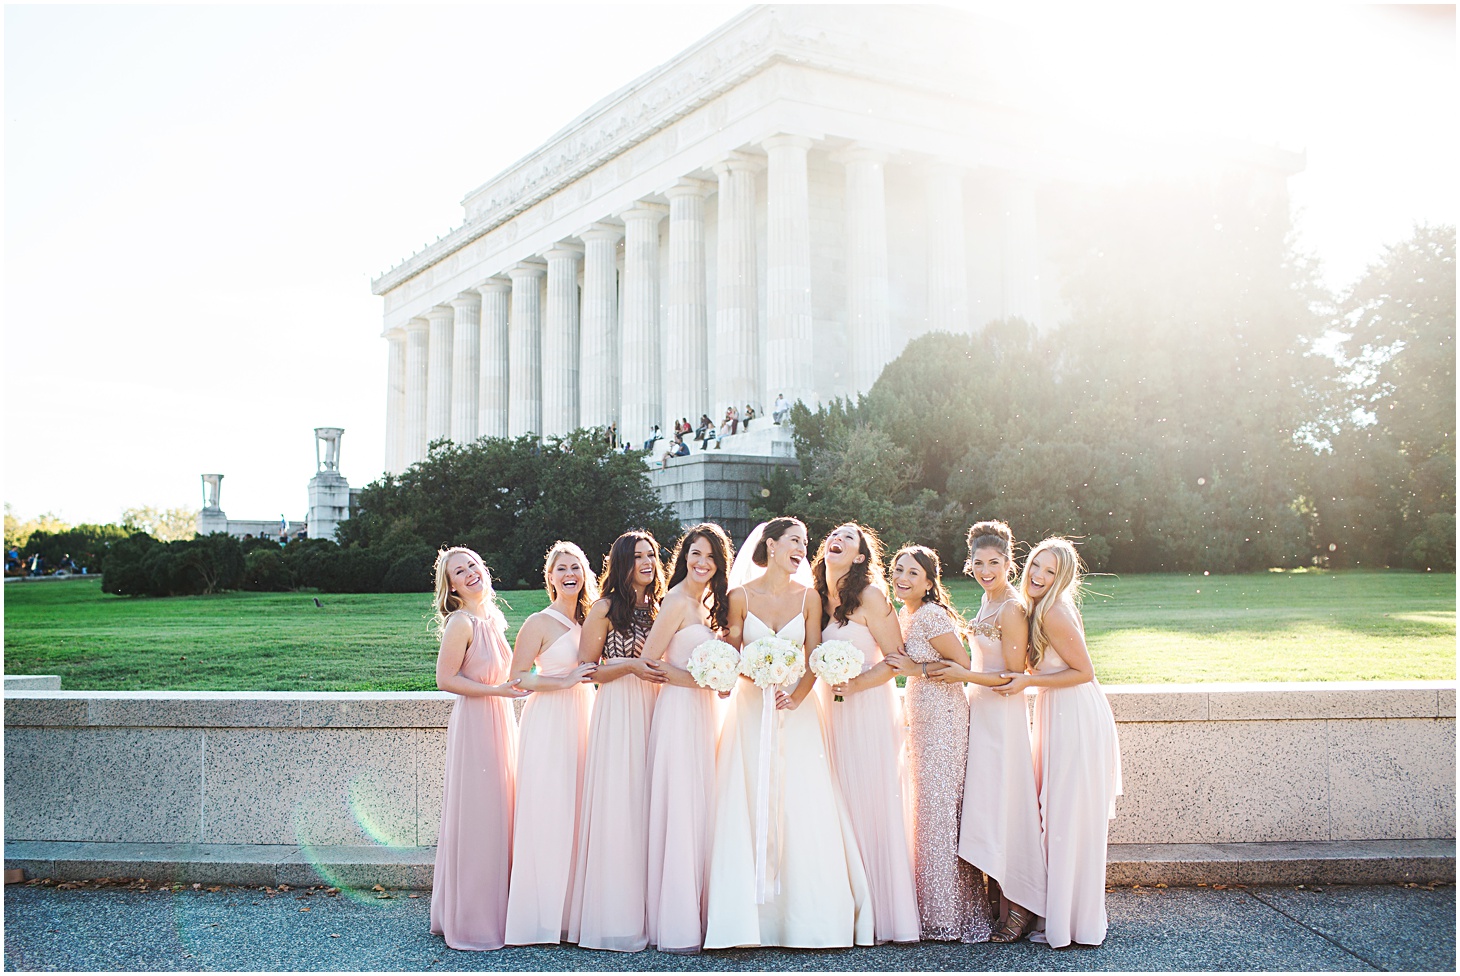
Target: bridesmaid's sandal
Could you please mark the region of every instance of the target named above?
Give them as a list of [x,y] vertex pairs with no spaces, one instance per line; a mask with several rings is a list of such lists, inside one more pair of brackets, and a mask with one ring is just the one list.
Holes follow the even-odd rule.
[[991,915],[996,924],[1000,921],[1002,913],[1002,893],[998,881],[992,877],[987,877],[985,892]]
[[1022,939],[1033,925],[1036,917],[1028,910],[1011,904],[1004,926],[989,937],[991,942],[1003,944],[1014,943]]

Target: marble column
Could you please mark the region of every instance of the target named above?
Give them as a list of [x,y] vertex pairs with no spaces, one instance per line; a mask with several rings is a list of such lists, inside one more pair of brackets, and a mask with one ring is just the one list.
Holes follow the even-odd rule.
[[404,446],[406,403],[406,331],[400,327],[388,331],[385,336],[388,342],[386,422],[385,433],[385,472],[394,474],[401,472],[407,466],[404,462]]
[[812,369],[812,320],[809,190],[806,158],[812,141],[806,136],[781,134],[764,141],[768,156],[767,247],[767,336],[764,395],[754,402],[762,415],[769,415],[769,405],[781,393],[792,403],[801,400],[814,408],[817,402]]
[[405,412],[402,469],[426,458],[428,443],[427,410],[429,366],[429,322],[423,318],[413,318],[406,323]]
[[541,356],[542,282],[546,270],[543,264],[536,262],[521,262],[508,271],[512,283],[509,346],[509,397],[508,436],[514,438],[525,434],[542,434]]
[[1039,268],[1037,237],[1037,214],[1034,183],[1026,177],[1010,174],[1002,186],[1004,221],[1004,292],[1003,313],[1005,317],[1022,319],[1032,325],[1039,326],[1041,318]]
[[756,249],[756,172],[764,166],[764,160],[738,151],[714,166],[718,181],[717,228],[717,290],[715,336],[714,402],[709,414],[718,425],[726,407],[734,403],[742,410],[746,403],[767,402],[761,391],[761,376]]
[[932,163],[923,168],[928,234],[927,288],[928,329],[958,333],[967,332],[970,328],[967,252],[964,219],[963,173],[958,167],[944,163]]
[[459,444],[469,444],[478,438],[479,420],[480,329],[481,296],[475,292],[463,292],[449,303],[455,312],[453,329],[452,401],[450,431],[451,440]]
[[451,437],[451,411],[454,343],[453,338],[454,309],[449,306],[435,306],[425,314],[429,324],[429,355],[427,389],[427,419],[426,428],[428,442]]
[[591,428],[605,427],[617,421],[620,395],[618,293],[616,243],[623,235],[622,229],[615,225],[596,223],[578,235],[585,247],[581,316],[580,405],[580,425]]
[[503,437],[508,436],[509,394],[509,331],[511,280],[503,277],[493,277],[475,286],[483,299],[480,320],[480,369],[478,381],[478,436]]
[[845,165],[846,266],[850,383],[852,393],[866,393],[896,352],[889,306],[888,254],[885,179],[886,153],[854,145],[835,157]]
[[663,423],[662,377],[658,322],[659,246],[658,225],[669,208],[642,201],[622,214],[625,224],[625,259],[622,302],[620,378],[621,382],[620,439],[639,446],[648,438],[651,425]]
[[580,316],[577,279],[579,259],[583,256],[583,247],[574,244],[560,243],[544,252],[547,263],[547,297],[542,343],[542,432],[547,435],[564,435],[579,427]]
[[709,355],[705,236],[705,198],[712,184],[700,180],[682,179],[665,192],[669,200],[669,257],[666,359],[666,418],[661,420],[661,427],[668,432],[679,417],[688,417],[693,425],[701,413],[713,412],[709,387]]

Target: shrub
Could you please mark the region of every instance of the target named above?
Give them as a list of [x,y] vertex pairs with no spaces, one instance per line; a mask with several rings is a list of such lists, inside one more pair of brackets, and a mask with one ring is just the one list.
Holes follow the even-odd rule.
[[252,591],[273,592],[287,591],[293,588],[293,578],[276,543],[272,548],[266,547],[256,548],[245,556],[244,574],[241,585],[243,589]]
[[401,557],[393,562],[385,574],[380,586],[382,592],[401,593],[431,592],[434,585],[433,577],[435,552],[422,551]]

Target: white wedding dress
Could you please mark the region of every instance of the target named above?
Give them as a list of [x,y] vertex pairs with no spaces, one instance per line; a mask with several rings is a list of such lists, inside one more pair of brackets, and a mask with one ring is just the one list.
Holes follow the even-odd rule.
[[[874,930],[869,888],[848,815],[831,769],[817,694],[810,694],[795,710],[777,710],[773,719],[779,726],[770,760],[764,904],[757,904],[757,794],[764,692],[742,677],[733,693],[717,752],[717,803],[709,880],[708,918],[704,947],[775,946],[822,948],[874,944]],[[746,643],[774,634],[768,625],[748,611],[742,635]],[[799,614],[773,635],[805,645],[805,618]]]

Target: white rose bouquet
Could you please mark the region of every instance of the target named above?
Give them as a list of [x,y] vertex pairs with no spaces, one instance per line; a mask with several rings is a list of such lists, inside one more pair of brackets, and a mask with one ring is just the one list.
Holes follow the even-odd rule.
[[[830,686],[841,685],[862,673],[865,658],[863,652],[848,640],[832,640],[821,643],[810,655],[810,668],[815,675]],[[839,702],[843,701],[843,695],[834,695],[834,701]]]
[[761,689],[795,683],[805,674],[805,665],[801,647],[794,642],[774,636],[767,636],[752,642],[744,647],[740,661],[740,673],[748,677]]
[[740,669],[740,653],[732,646],[722,640],[712,639],[699,644],[692,652],[687,667],[688,672],[700,686],[719,692],[733,691]]

